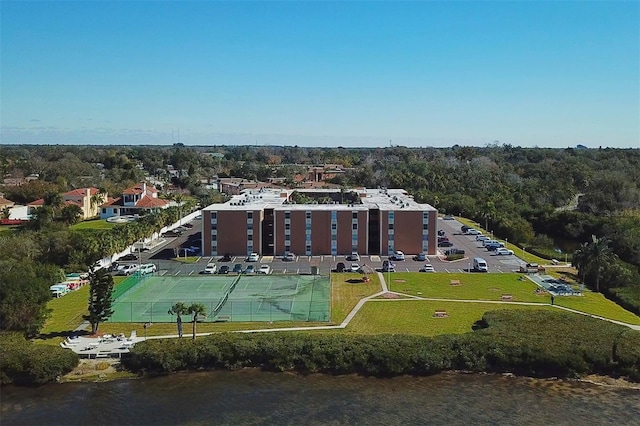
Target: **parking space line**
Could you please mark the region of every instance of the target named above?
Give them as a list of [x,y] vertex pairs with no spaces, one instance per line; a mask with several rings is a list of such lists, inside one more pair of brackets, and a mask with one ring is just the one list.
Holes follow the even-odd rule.
[[193,270],[191,271],[190,271],[188,275],[192,275],[195,271]]
[[174,276],[178,276],[180,273],[179,269],[174,275]]
[[167,275],[168,270],[163,270],[161,274],[159,275],[164,276],[166,273]]

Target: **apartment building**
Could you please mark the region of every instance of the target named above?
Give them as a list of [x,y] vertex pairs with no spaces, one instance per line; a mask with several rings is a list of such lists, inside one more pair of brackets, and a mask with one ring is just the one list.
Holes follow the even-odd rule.
[[[244,191],[225,203],[213,204],[203,209],[203,254],[211,256],[224,254],[243,255],[254,252],[264,255],[283,255],[288,252],[303,255],[345,255],[355,251],[361,254],[375,254],[386,255],[396,250],[412,253],[424,252],[435,255],[437,244],[437,210],[429,204],[416,203],[403,189],[355,189],[344,191],[333,189],[308,189],[288,190],[263,188]],[[296,202],[302,196],[305,202]]]

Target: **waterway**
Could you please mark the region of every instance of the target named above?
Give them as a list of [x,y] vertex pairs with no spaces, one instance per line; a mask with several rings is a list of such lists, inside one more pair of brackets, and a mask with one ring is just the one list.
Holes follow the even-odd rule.
[[102,383],[76,383],[54,384],[36,388],[6,387],[2,389],[1,408],[1,425],[226,425],[328,425],[420,425],[437,423],[452,425],[460,424],[553,425],[598,425],[602,424],[637,425],[640,418],[640,390],[607,387],[581,382],[545,380],[489,375],[444,374],[428,377],[403,377],[382,379],[353,376],[303,375],[248,370],[236,372],[208,372],[179,374],[151,379],[118,381]]

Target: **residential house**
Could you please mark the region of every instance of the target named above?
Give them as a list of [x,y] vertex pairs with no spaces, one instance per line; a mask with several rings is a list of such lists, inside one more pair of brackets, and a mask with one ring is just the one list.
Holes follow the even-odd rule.
[[[76,205],[81,208],[83,220],[98,216],[99,212],[99,207],[102,202],[107,199],[107,194],[97,195],[101,193],[98,188],[90,187],[88,188],[74,189],[74,190],[61,194],[64,205]],[[39,199],[27,204],[27,214],[29,215],[33,214],[34,210],[44,205],[44,199]]]
[[100,218],[104,219],[116,216],[137,215],[141,215],[147,212],[151,212],[166,208],[170,206],[170,201],[158,198],[158,192],[156,188],[143,182],[124,190],[121,197],[109,200],[100,207]]

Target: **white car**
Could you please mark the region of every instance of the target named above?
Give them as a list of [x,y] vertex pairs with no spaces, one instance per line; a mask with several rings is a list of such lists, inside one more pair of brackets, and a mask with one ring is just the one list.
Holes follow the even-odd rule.
[[357,263],[352,263],[350,267],[350,271],[353,272],[358,272],[361,268],[359,264]]
[[246,259],[247,262],[257,262],[259,259],[259,254],[254,252],[250,254]]
[[396,251],[389,257],[393,260],[398,261],[404,261],[405,259],[405,254],[401,251]]
[[421,272],[435,272],[435,271],[432,265],[430,264],[426,264],[418,271]]
[[498,248],[495,250],[495,254],[498,255],[513,255],[514,253],[514,251],[509,249],[503,248]]
[[152,274],[156,272],[157,268],[155,264],[151,263],[147,264],[144,264],[140,266],[139,270],[140,274]]
[[464,233],[467,235],[482,235],[482,232],[479,231],[475,229],[471,228]]
[[203,272],[203,274],[215,274],[217,271],[217,265],[214,263],[208,263],[204,269]]
[[257,272],[259,274],[270,274],[271,272],[270,266],[265,264],[261,265]]
[[358,253],[356,252],[352,252],[348,257],[347,255],[347,260],[352,261],[360,261],[360,257]]
[[127,275],[127,276],[132,274],[138,270],[139,266],[138,264],[126,264],[122,266],[122,268],[118,267],[118,275]]

